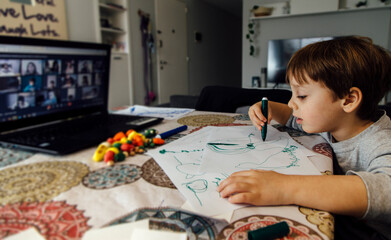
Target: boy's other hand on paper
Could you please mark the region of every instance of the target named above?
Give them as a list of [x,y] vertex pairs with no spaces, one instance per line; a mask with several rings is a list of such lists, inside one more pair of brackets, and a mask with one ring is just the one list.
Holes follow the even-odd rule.
[[217,190],[223,198],[228,198],[229,202],[237,204],[242,203],[256,205],[281,205],[290,204],[289,199],[291,198],[285,194],[283,187],[288,179],[290,175],[284,175],[273,171],[257,170],[250,170],[246,171],[235,172],[219,184]]

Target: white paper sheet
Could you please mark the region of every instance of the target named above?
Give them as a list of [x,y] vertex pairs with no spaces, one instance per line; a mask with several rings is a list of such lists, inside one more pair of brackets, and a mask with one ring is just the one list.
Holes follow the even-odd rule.
[[[254,127],[205,127],[198,131],[165,145],[147,152],[148,155],[152,156],[161,167],[181,193],[189,202],[195,211],[203,215],[212,217],[216,215],[224,214],[246,205],[230,204],[227,199],[221,198],[219,194],[216,190],[221,181],[225,179],[233,172],[233,168],[239,165],[236,171],[254,168],[263,169],[258,166],[261,153],[258,148],[264,150],[268,148],[267,153],[271,162],[260,160],[268,163],[264,166],[268,169],[291,174],[320,174],[319,172],[306,156],[298,149],[298,145],[288,134],[282,133],[271,127],[269,128],[267,142],[261,144],[260,132]],[[224,155],[210,151],[205,157],[205,152],[207,140],[217,143],[222,139],[225,144],[227,139],[231,138],[231,134],[233,139],[240,140],[237,144],[242,144],[239,149],[233,150],[236,155],[230,155],[226,151]],[[249,134],[254,134],[251,138],[253,142],[250,142]],[[273,158],[280,158],[283,160],[277,161]],[[253,155],[251,162],[249,156]],[[233,140],[231,144],[236,144]],[[247,144],[254,145],[248,147]],[[279,166],[274,164],[279,162]],[[219,161],[217,164],[215,160]]]
[[[211,216],[207,216],[205,217],[210,217],[216,220],[225,220],[227,225],[230,221],[231,223],[232,216],[234,212],[235,211],[229,211],[227,212],[219,215]],[[196,212],[193,207],[189,202],[190,201],[186,201],[181,207],[182,210],[187,211],[191,213],[196,214],[198,215],[203,216]]]
[[187,234],[185,233],[174,232],[145,229],[135,229],[132,234],[131,240],[157,240],[155,239],[164,240],[186,240],[187,238]]
[[194,109],[182,108],[172,108],[154,107],[150,107],[138,105],[135,105],[128,108],[114,112],[112,113],[118,114],[133,115],[142,116],[159,117],[164,118],[168,120],[172,119],[176,119],[194,111]]
[[262,141],[259,130],[252,126],[241,126],[239,127],[225,127],[223,128],[215,127],[211,130],[203,153],[202,162],[200,167],[200,171],[214,172],[229,175],[235,172],[240,171],[254,169],[272,170],[278,172],[286,174],[309,175],[320,175],[319,171],[300,149],[300,145],[295,141],[286,133],[281,132],[269,125],[268,129],[266,141]]
[[216,190],[219,183],[229,176],[218,173],[211,173],[199,172],[199,167],[201,163],[202,153],[211,127],[206,127],[202,129],[168,144],[164,145],[159,148],[147,151],[147,154],[154,158],[178,189],[190,203],[196,212],[206,216],[213,216],[223,214],[244,206],[231,204],[225,199],[221,198],[219,194]]
[[124,223],[111,226],[103,227],[104,228],[92,229],[88,230],[84,235],[82,239],[85,240],[104,240],[111,239],[120,240],[124,240],[137,239],[135,238],[131,238],[131,237],[133,233],[136,229],[143,229],[148,230],[149,228],[149,219],[145,219],[139,221],[128,223]]

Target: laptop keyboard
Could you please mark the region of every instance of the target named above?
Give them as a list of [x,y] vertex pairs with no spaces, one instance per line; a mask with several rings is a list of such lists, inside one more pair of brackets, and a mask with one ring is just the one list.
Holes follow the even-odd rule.
[[105,116],[95,116],[57,123],[7,134],[7,136],[1,136],[6,142],[15,144],[32,146],[37,147],[45,147],[55,142],[62,142],[56,140],[66,139],[70,142],[77,144],[80,144],[81,139],[94,139],[98,141],[102,141],[120,131],[126,131],[132,128],[136,130],[141,130],[138,128],[144,127],[153,122],[156,121],[156,118],[118,115],[114,114],[110,114]]
[[100,128],[94,124],[89,123],[89,124],[85,123],[77,124],[71,124],[67,123],[63,124],[57,124],[53,125],[45,126],[35,129],[31,129],[27,131],[19,132],[11,135],[9,140],[16,143],[29,145],[34,146],[39,146],[48,142],[52,142],[58,139],[65,138],[71,135],[77,134],[81,134],[84,132],[93,128],[97,130]]
[[[108,118],[101,118],[81,119],[76,121],[64,122],[58,124],[50,125],[15,133],[10,135],[8,139],[10,141],[19,144],[26,144],[32,146],[41,146],[46,143],[55,141],[57,139],[65,138],[76,135],[81,135],[87,132],[97,131],[97,132],[106,130],[108,126],[114,126],[117,124],[125,122],[132,122],[142,120],[137,118],[133,119],[134,118],[128,116],[114,115],[109,115]],[[129,129],[121,129],[125,131]]]

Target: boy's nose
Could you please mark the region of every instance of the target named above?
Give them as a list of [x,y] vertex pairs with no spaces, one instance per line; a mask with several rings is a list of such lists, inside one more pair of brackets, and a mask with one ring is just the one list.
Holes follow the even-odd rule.
[[297,106],[292,99],[293,98],[291,98],[288,103],[288,107],[289,107],[294,110],[298,109],[297,108]]

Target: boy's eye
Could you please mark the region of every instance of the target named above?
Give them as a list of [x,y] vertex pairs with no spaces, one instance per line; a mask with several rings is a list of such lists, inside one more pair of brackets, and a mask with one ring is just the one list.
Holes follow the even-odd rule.
[[302,100],[306,98],[308,96],[303,95],[300,95],[296,97],[300,99]]

